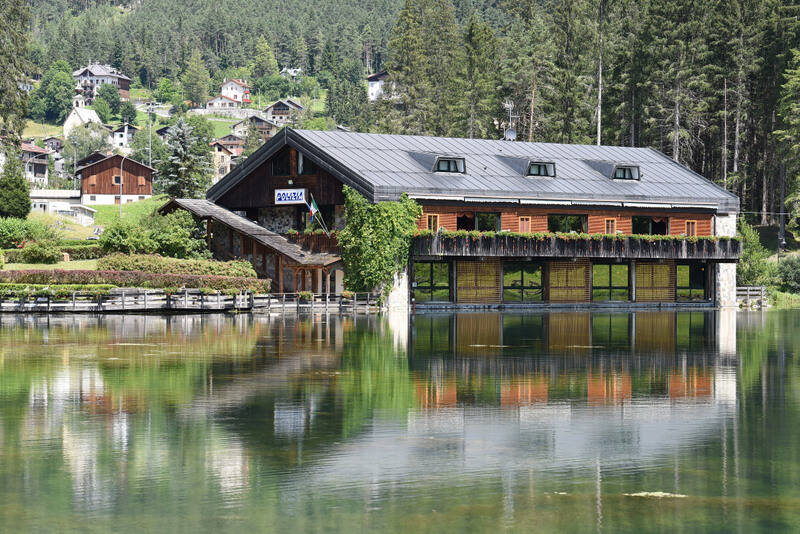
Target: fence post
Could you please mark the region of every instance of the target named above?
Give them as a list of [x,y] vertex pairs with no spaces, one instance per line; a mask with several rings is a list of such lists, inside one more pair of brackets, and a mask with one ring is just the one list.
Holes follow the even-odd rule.
[[284,292],[282,295],[282,313],[285,314],[286,308],[286,295]]

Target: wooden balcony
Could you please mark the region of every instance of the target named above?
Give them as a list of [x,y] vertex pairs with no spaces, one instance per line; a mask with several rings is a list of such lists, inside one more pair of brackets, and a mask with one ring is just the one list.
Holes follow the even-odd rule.
[[725,262],[736,262],[741,252],[741,241],[731,238],[655,238],[651,240],[642,237],[550,236],[533,236],[505,235],[501,233],[490,236],[455,236],[451,234],[422,235],[414,237],[411,248],[411,257],[415,259],[434,259],[442,257],[491,257],[520,258],[524,257],[650,260],[691,260]]
[[313,234],[294,233],[286,235],[287,240],[298,245],[305,250],[315,253],[321,253],[340,254],[340,248],[335,234],[328,236],[324,234]]

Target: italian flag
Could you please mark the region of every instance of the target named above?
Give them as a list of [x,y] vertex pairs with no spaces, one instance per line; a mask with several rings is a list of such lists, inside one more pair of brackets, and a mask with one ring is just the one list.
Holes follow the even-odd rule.
[[315,215],[319,212],[319,209],[312,195],[311,198],[311,202],[308,206],[311,218],[311,223],[313,223]]

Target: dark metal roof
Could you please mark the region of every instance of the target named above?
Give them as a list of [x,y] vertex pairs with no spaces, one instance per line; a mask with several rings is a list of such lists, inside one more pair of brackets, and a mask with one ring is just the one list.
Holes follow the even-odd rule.
[[303,249],[299,245],[289,242],[286,238],[263,227],[247,219],[209,201],[200,199],[173,199],[159,209],[161,213],[170,211],[175,207],[183,209],[192,213],[199,218],[210,218],[248,237],[302,265],[325,266],[341,261],[341,256],[327,253],[313,253]]
[[[263,146],[247,160],[208,191],[208,199],[217,199],[282,147],[288,145],[300,150],[323,168],[373,201],[396,200],[404,192],[415,198],[423,199],[484,202],[560,204],[679,208],[684,207],[705,208],[722,212],[737,212],[739,207],[738,197],[654,149],[646,148],[520,142],[327,131],[295,130],[287,128]],[[435,173],[427,163],[440,156],[464,157],[466,173]],[[556,177],[526,177],[520,172],[522,160],[556,163]],[[616,165],[632,165],[640,168],[640,180],[617,180],[610,178]]]

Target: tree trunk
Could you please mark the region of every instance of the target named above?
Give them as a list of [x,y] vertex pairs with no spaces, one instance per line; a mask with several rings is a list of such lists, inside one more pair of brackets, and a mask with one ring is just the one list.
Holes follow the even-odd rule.
[[601,0],[599,4],[599,42],[598,75],[598,95],[596,111],[596,145],[601,145],[602,104],[603,90],[603,43],[604,21],[605,1]]
[[737,83],[737,93],[735,117],[734,142],[734,151],[732,173],[738,173],[739,168],[740,146],[741,118],[741,110],[742,104],[740,79]]
[[[768,161],[768,142],[769,136],[765,133],[763,152],[762,179],[761,217],[761,224],[765,227],[768,223],[768,195],[769,183],[768,172],[769,168]],[[771,121],[770,132],[774,131],[775,127],[775,111],[773,110]]]
[[723,97],[724,102],[723,119],[723,132],[722,155],[722,179],[724,188],[727,189],[728,185],[727,180],[727,138],[728,134],[727,125],[727,80],[725,77]]
[[673,158],[675,161],[679,161],[680,125],[680,103],[681,83],[678,79],[676,83],[673,125]]
[[535,109],[536,87],[536,83],[537,67],[534,61],[532,73],[531,98],[529,118],[528,133],[528,141],[531,142],[533,141],[533,133],[534,125]]

